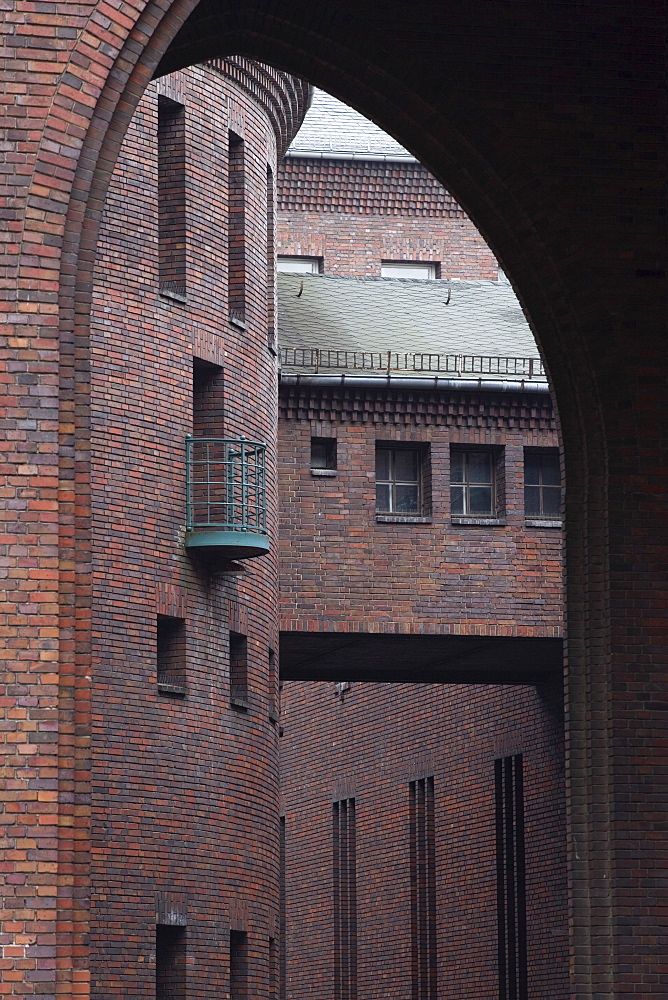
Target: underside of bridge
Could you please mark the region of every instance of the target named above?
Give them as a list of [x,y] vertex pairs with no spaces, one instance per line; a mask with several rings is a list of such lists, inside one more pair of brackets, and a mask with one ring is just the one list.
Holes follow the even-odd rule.
[[284,632],[280,634],[281,679],[285,681],[332,681],[471,684],[536,684],[559,676],[563,669],[563,640],[556,638],[538,638],[378,634],[362,633]]

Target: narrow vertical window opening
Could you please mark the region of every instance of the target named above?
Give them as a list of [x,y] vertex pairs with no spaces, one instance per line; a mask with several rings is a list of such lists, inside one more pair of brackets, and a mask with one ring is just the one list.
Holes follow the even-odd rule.
[[159,692],[168,695],[184,696],[187,692],[187,660],[186,627],[185,619],[158,614],[157,619],[157,641],[156,646],[157,658],[157,683]]
[[186,1000],[186,927],[158,924],[156,928],[156,957],[155,980],[155,994],[156,1000]]
[[351,798],[333,804],[334,956],[334,1000],[357,1000],[357,921],[355,800]]
[[161,95],[158,99],[158,231],[159,293],[184,302],[186,295],[187,251],[186,173],[186,119],[184,106]]
[[495,760],[496,848],[499,1000],[528,1000],[527,973],[525,871],[524,814],[523,789],[523,756],[519,754]]
[[229,314],[230,320],[237,323],[245,323],[246,242],[245,201],[245,156],[243,139],[231,130],[229,136],[229,192],[228,235],[228,261],[229,275],[228,292]]
[[436,911],[435,830],[433,776],[414,781],[409,784],[411,923],[411,1000],[436,1000],[438,984],[437,978]]
[[246,636],[234,631],[230,631],[229,636],[230,660],[230,701],[233,706],[246,709],[249,707],[248,692],[248,645]]
[[222,437],[224,432],[224,370],[219,366],[195,357],[193,361],[192,399],[193,407],[193,434],[194,438],[215,437]]
[[230,935],[230,1000],[248,1000],[248,976],[247,933],[243,931],[237,931],[231,930]]

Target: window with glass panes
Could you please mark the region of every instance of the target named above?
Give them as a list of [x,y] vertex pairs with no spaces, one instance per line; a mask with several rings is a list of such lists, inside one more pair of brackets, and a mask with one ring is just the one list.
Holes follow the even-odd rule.
[[476,451],[455,450],[451,451],[451,511],[452,515],[475,516],[493,516],[496,510],[494,477],[495,467],[495,456],[493,451]]
[[376,509],[378,513],[419,514],[421,510],[421,452],[417,449],[397,449],[378,446],[376,450]]
[[547,451],[525,450],[524,474],[525,516],[536,517],[556,518],[560,516],[561,494],[561,482],[559,454],[557,449]]

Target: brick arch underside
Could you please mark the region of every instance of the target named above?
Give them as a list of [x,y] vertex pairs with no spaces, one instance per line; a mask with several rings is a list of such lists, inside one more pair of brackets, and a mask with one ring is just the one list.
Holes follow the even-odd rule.
[[[598,125],[597,141],[615,147],[610,122],[591,124],[588,108],[610,81],[588,82],[579,70],[581,34],[564,23],[557,4],[524,21],[513,16],[512,5],[378,4],[378,15],[344,0],[335,5],[208,0],[130,0],[116,5],[89,4],[91,17],[71,15],[80,35],[59,80],[31,185],[19,283],[19,304],[41,304],[45,334],[60,353],[58,468],[60,648],[58,757],[60,770],[58,881],[59,932],[56,994],[86,996],[89,662],[87,354],[90,286],[98,227],[110,174],[136,104],[153,75],[215,56],[243,53],[305,77],[354,105],[408,146],[450,189],[486,237],[516,286],[549,366],[561,417],[568,485],[569,642],[570,668],[568,681],[570,837],[578,845],[571,853],[571,903],[575,995],[581,998],[614,994],[610,772],[611,708],[608,603],[608,433],[639,440],[625,351],[632,312],[636,331],[644,308],[650,324],[659,314],[639,300],[628,264],[612,252],[624,230],[602,222],[620,187],[596,174],[605,157],[599,148],[587,181],[587,204],[574,171],[581,137]],[[59,280],[59,314],[54,308],[52,290],[40,300],[33,295],[35,258],[46,233],[41,260]],[[549,96],[566,65],[585,99],[580,113],[575,96],[561,112]],[[44,208],[43,179],[54,177],[53,144],[57,139],[61,155],[56,198]],[[621,391],[630,401],[623,416],[611,424],[610,399]],[[653,256],[640,246],[632,266],[651,275]],[[57,275],[53,261],[54,232],[63,236]],[[631,93],[626,107],[616,109],[615,129],[635,101]],[[614,37],[612,14],[605,29]]]

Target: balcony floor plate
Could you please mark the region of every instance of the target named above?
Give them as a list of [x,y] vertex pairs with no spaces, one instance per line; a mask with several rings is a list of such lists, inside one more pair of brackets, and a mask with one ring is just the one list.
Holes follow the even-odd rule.
[[270,548],[269,537],[264,533],[248,531],[194,529],[186,533],[186,547],[204,555],[215,556],[225,559],[234,560],[257,557],[266,554]]

